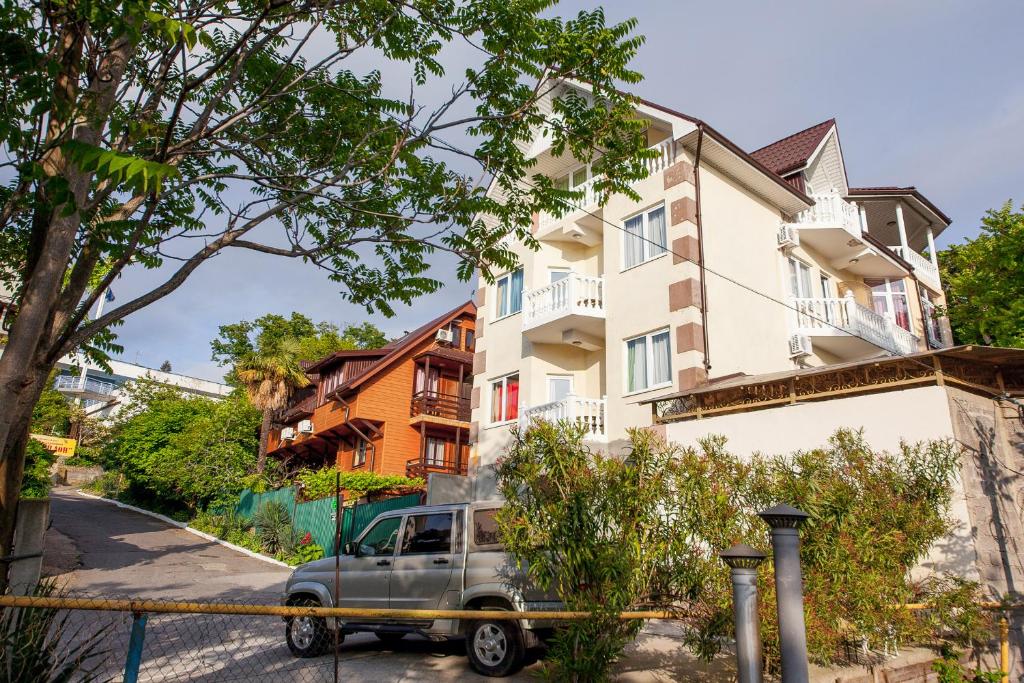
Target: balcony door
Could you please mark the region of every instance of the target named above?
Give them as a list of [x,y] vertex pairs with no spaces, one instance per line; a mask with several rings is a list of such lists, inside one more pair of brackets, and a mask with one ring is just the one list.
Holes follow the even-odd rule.
[[438,367],[431,367],[428,374],[423,365],[417,365],[416,369],[415,386],[415,393],[427,392],[429,394],[435,395],[439,392],[440,380],[440,372]]
[[871,287],[873,305],[875,312],[894,322],[905,330],[911,331],[910,313],[906,288],[904,280],[880,279],[865,279],[865,284]]
[[572,376],[568,375],[549,375],[547,379],[548,381],[548,402],[556,402],[561,401],[573,393],[573,387]]

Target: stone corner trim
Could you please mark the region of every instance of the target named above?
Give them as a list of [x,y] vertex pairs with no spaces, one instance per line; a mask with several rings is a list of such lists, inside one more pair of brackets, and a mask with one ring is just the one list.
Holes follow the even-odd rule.
[[[486,288],[478,282],[478,286],[475,292],[474,297],[474,302],[478,308],[485,306],[486,296]],[[482,317],[478,315],[478,320]]]
[[682,160],[675,164],[664,170],[663,176],[664,188],[666,190],[679,184],[685,182],[694,183],[694,170],[692,165],[686,161]]
[[688,307],[694,307],[701,308],[702,304],[700,282],[695,277],[669,284],[669,308],[670,312],[681,310]]
[[701,324],[694,322],[690,322],[677,327],[676,330],[676,349],[677,353],[684,353],[690,351],[697,351],[703,354],[704,350],[703,328]]
[[480,407],[481,395],[481,387],[474,387],[471,391],[470,406],[471,410],[476,409]]
[[706,384],[707,380],[707,375],[706,370],[702,367],[691,367],[679,370],[678,377],[679,391],[685,391]]
[[699,242],[696,237],[688,235],[672,241],[673,265],[686,262],[700,264],[700,255]]
[[671,224],[676,225],[685,221],[695,222],[697,213],[696,210],[696,203],[694,199],[689,197],[683,197],[670,203]]
[[473,374],[475,375],[483,373],[486,367],[486,351],[479,351],[474,354],[473,363]]

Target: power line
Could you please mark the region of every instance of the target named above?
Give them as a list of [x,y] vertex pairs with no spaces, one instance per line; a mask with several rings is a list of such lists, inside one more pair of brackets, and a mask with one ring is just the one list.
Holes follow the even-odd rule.
[[[640,239],[700,268],[704,272],[711,273],[727,282],[798,314],[832,328],[847,336],[859,339],[873,346],[879,346],[876,342],[837,325],[826,319],[799,309],[779,299],[715,270],[673,250],[666,245],[662,245],[642,235],[628,232],[624,227],[612,222],[580,205],[575,204],[567,199],[557,198],[567,209],[579,211],[631,237]],[[436,135],[429,135],[430,140],[441,143],[442,147],[458,155],[468,157],[477,162],[485,172],[497,176],[476,153],[463,149]],[[930,371],[934,371],[935,367],[906,354],[885,349],[890,356],[914,363]],[[382,111],[383,115],[404,126],[408,126],[420,134],[425,133],[423,129],[388,112]],[[1019,407],[1024,405],[1007,394],[984,389],[998,401],[1007,401]],[[540,189],[528,180],[522,178],[517,181],[535,190]],[[542,120],[551,125],[557,126],[560,124],[542,116]],[[675,143],[673,139],[673,159],[675,152]]]

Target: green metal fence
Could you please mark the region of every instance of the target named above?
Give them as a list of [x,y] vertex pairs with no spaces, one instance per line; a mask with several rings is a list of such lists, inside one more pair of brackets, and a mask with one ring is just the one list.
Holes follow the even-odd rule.
[[[284,504],[291,514],[294,528],[301,532],[309,532],[314,542],[325,549],[325,554],[334,554],[335,520],[335,498],[327,498],[299,503],[296,499],[293,486],[259,494],[247,490],[243,491],[235,508],[236,514],[250,520],[258,509],[268,502],[274,501]],[[342,546],[353,539],[379,514],[383,512],[418,505],[420,501],[420,494],[411,494],[358,505],[345,507],[342,520]]]

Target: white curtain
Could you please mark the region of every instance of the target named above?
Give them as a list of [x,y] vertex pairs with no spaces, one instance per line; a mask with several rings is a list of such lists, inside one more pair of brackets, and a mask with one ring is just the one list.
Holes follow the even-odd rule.
[[671,379],[671,365],[669,335],[668,331],[652,335],[652,357],[653,363],[652,380],[652,384],[660,384],[669,382]]
[[628,391],[636,391],[645,388],[647,384],[646,343],[646,337],[627,341],[627,367]]
[[664,206],[648,213],[648,225],[649,233],[648,252],[651,258],[665,252],[667,248],[667,238]]
[[644,246],[643,239],[643,216],[638,216],[625,221],[625,267],[628,268],[637,265],[643,261]]

